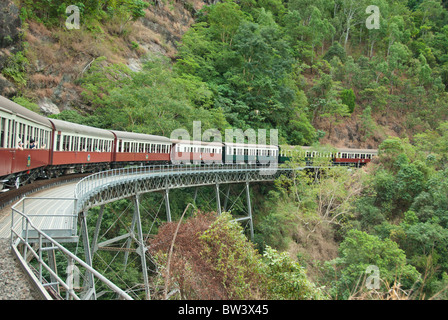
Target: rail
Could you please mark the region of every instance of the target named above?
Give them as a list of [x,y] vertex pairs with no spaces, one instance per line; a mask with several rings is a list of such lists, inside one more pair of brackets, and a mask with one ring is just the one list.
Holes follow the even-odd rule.
[[[51,250],[58,250],[74,263],[77,263],[97,279],[106,285],[122,299],[129,300],[134,300],[129,295],[81,259],[72,253],[58,242],[36,227],[31,220],[29,216],[22,212],[18,209],[24,198],[12,207],[12,222],[16,218],[13,216],[18,214],[24,227],[24,232],[18,232],[11,228],[11,246],[15,255],[34,282],[39,281],[36,284],[43,295],[49,297],[44,287],[49,285],[43,274],[43,269],[45,269],[57,283],[49,283],[53,285],[58,284],[64,288],[66,292],[66,299],[82,300],[75,292],[71,282],[72,278],[70,277],[65,281],[59,277],[57,273],[43,260],[43,252],[45,249],[42,244],[50,244]],[[28,266],[27,260],[29,253],[37,260],[38,266],[38,277],[37,280],[32,271]],[[35,231],[38,235],[38,252],[30,244],[28,240],[30,231]],[[19,251],[20,246],[23,250],[22,255]]]
[[[242,171],[251,172],[259,171],[259,175],[271,175],[279,170],[276,162],[272,164],[219,164],[197,165],[165,165],[143,166],[137,166],[125,168],[113,169],[93,174],[84,178],[78,182],[75,188],[75,197],[79,204],[94,190],[101,188],[105,188],[113,184],[118,184],[129,181],[131,179],[144,179],[157,174],[189,174],[210,172],[211,173],[216,173],[220,171]],[[285,168],[280,169],[285,171]]]

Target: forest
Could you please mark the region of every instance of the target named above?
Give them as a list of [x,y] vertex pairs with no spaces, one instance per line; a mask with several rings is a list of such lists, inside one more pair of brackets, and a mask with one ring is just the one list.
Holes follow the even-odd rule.
[[[292,179],[282,178],[271,184],[261,184],[253,188],[255,220],[255,240],[251,243],[245,235],[243,227],[231,221],[231,214],[213,215],[208,201],[214,191],[206,189],[195,210],[180,225],[175,252],[167,272],[167,254],[177,223],[160,222],[150,240],[154,265],[159,267],[152,280],[155,297],[175,299],[416,299],[448,299],[448,156],[448,0],[238,0],[204,1],[198,10],[198,1],[140,0],[78,0],[76,4],[81,10],[81,29],[73,31],[78,37],[103,37],[106,33],[124,41],[135,52],[140,52],[142,44],[132,40],[133,24],[154,8],[179,3],[194,16],[194,23],[182,36],[174,55],[168,56],[154,54],[144,57],[142,69],[135,71],[104,56],[96,57],[85,71],[74,82],[80,89],[80,98],[88,110],[66,109],[53,117],[103,128],[169,136],[174,129],[185,128],[191,132],[194,121],[201,121],[203,131],[209,128],[278,129],[280,144],[326,147],[378,148],[379,156],[366,167],[358,169],[335,168],[317,175],[297,171]],[[67,17],[65,9],[72,1],[40,0],[20,0],[21,18],[25,23],[39,23],[49,30],[61,30]],[[23,49],[10,57],[1,74],[21,88],[13,100],[30,108],[36,108],[27,73],[36,58],[31,47],[25,43]],[[117,276],[118,262],[104,273],[112,279],[139,284],[140,278],[137,265],[129,266],[125,275]],[[183,190],[173,196],[173,211],[180,215],[193,197],[193,191]],[[125,201],[108,206],[106,215],[112,219],[130,204]],[[378,28],[368,28],[369,6],[379,8]],[[101,270],[113,255],[104,251],[96,267]],[[369,286],[369,269],[379,274],[379,283]],[[142,201],[148,206],[159,201],[158,195],[149,195]],[[296,158],[287,165],[297,167],[303,159]],[[94,227],[97,212],[88,217]]]

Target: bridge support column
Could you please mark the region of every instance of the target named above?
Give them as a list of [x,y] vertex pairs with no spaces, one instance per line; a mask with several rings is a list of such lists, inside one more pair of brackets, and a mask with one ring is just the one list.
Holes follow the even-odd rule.
[[196,187],[195,190],[193,202],[196,206],[196,202],[198,193],[198,187]]
[[223,210],[226,211],[227,211],[227,206],[230,193],[230,186],[232,185],[228,184],[227,190],[226,192],[226,196],[224,200]]
[[98,216],[94,233],[91,246],[91,253],[93,254],[98,250],[98,246],[97,244],[98,242],[99,232],[102,221],[104,210],[104,209],[105,206],[103,204],[100,208],[100,211]]
[[[81,225],[81,229],[85,254],[85,262],[92,268],[92,258],[89,241],[88,235],[87,222],[87,217],[88,211],[84,211],[80,213]],[[93,275],[90,271],[86,271],[86,276],[85,283],[86,291],[83,298],[89,300],[96,300],[95,284]]]
[[218,215],[221,215],[222,211],[221,210],[221,204],[219,190],[219,184],[217,184],[215,185],[216,195],[217,207],[217,211]]
[[170,206],[169,197],[169,189],[165,189],[165,193],[164,195],[165,199],[166,211],[167,217],[167,221],[170,222],[172,221],[171,216]]
[[126,250],[124,256],[124,270],[126,270],[128,260],[130,251],[129,251],[133,238],[135,238],[135,234],[134,234],[136,222],[136,214],[134,213],[131,224],[131,227],[129,231],[129,236],[127,240],[126,241]]
[[147,300],[150,300],[149,282],[147,266],[146,261],[146,252],[147,250],[143,236],[139,204],[139,195],[137,194],[134,199],[135,207],[134,213],[135,221],[137,226],[138,238],[138,242],[139,248],[137,252],[141,257],[142,270],[145,289],[146,297]]
[[249,186],[249,182],[246,182],[246,190],[247,204],[249,219],[250,227],[250,231],[251,239],[253,242],[254,238],[254,234],[253,221],[251,203]]

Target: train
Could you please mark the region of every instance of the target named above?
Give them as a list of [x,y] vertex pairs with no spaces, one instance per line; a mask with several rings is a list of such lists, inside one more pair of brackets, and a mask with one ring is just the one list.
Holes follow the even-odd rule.
[[46,117],[36,113],[0,95],[0,190],[4,191],[21,186],[42,178],[48,179],[75,173],[92,173],[110,169],[136,165],[140,166],[168,164],[179,164],[208,165],[214,163],[239,163],[256,164],[283,163],[289,161],[295,152],[301,152],[309,164],[314,157],[323,156],[330,157],[333,164],[359,166],[367,164],[378,154],[376,149],[336,149],[332,152],[318,152],[309,147],[302,147],[239,143],[211,142],[172,139],[162,136],[130,132],[102,129]]

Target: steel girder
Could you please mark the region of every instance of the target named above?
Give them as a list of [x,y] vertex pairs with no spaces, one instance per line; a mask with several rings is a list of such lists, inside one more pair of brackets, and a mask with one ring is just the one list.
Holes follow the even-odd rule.
[[232,183],[257,182],[273,181],[283,175],[289,176],[292,175],[292,169],[286,168],[279,168],[269,174],[267,174],[259,169],[248,168],[250,169],[229,169],[215,170],[193,171],[175,171],[152,174],[135,175],[121,178],[103,185],[93,182],[91,184],[91,188],[88,187],[81,197],[77,199],[77,213],[97,206],[106,204],[117,200],[131,197],[140,194],[170,189],[201,186]]

